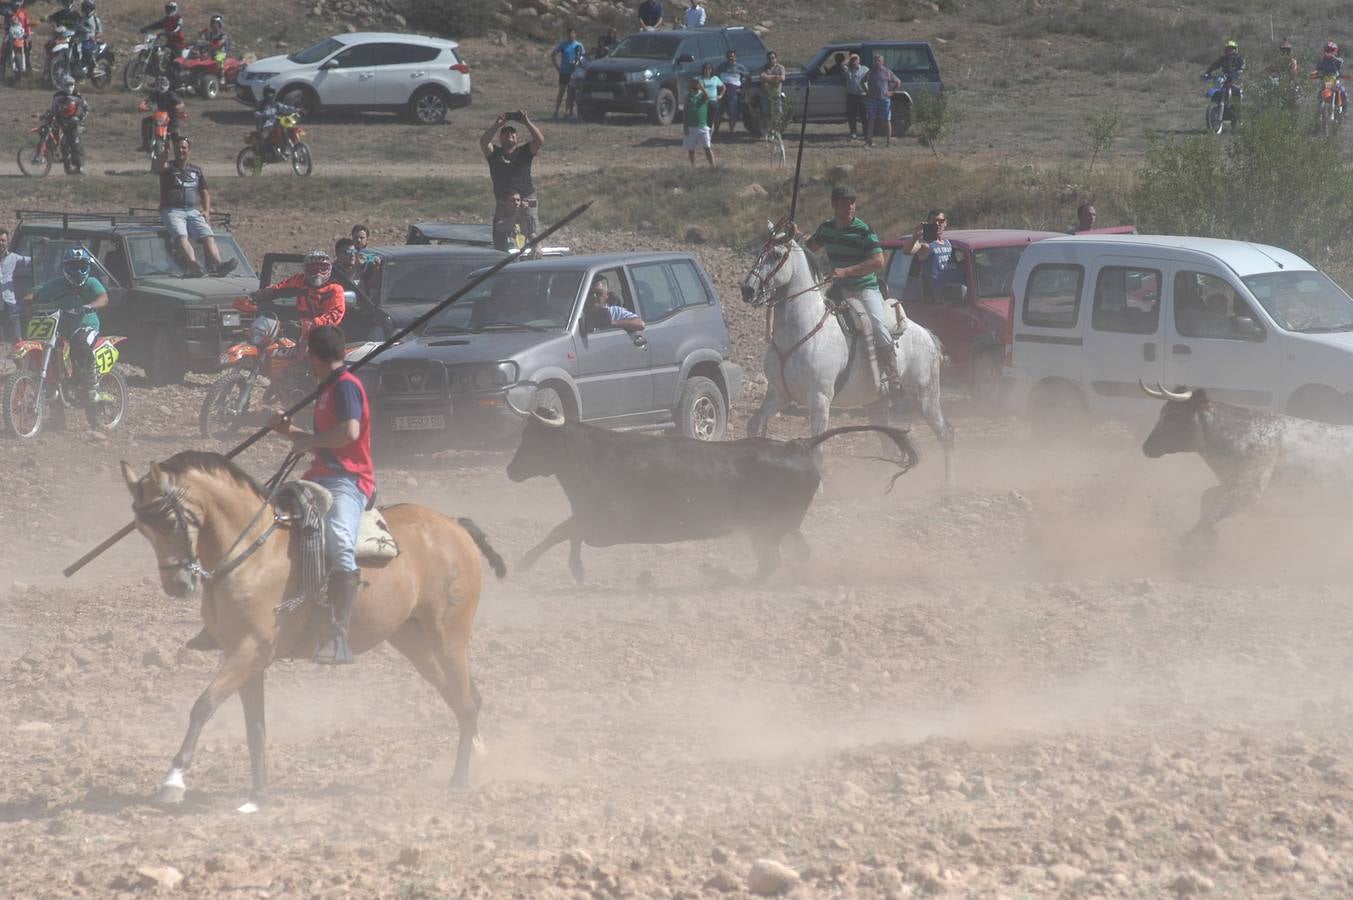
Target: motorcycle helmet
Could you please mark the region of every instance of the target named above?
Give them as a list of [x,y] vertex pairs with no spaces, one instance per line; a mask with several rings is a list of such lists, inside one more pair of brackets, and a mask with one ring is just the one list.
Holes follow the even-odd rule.
[[209,29],[214,32],[218,32],[223,30],[223,16],[216,14],[209,19]]
[[1338,54],[1339,50],[1338,45],[1333,41],[1327,41],[1324,47],[1324,56],[1334,56]]
[[92,271],[92,259],[88,251],[78,246],[69,248],[64,252],[61,265],[63,275],[68,283],[74,286],[80,286],[86,283]]
[[87,16],[95,12],[96,6],[95,0],[82,0],[80,8],[83,15]]
[[1238,43],[1234,39],[1230,39],[1225,42],[1224,50],[1228,52],[1238,50]]
[[64,73],[56,79],[56,86],[59,92],[67,94],[71,94],[75,92],[76,84],[74,78],[68,73]]
[[326,251],[316,249],[309,252],[304,259],[304,272],[307,282],[313,287],[320,287],[328,282],[332,273],[332,261],[330,256]]
[[153,88],[156,93],[165,93],[171,91],[171,83],[169,78],[165,76],[159,76],[154,83]]
[[178,13],[178,4],[172,0],[168,1],[164,7],[166,15],[172,16]]

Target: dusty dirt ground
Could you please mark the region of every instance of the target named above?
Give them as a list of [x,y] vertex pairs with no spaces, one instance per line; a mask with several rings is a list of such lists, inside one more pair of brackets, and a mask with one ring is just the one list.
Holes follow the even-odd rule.
[[[753,591],[730,579],[753,568],[743,541],[584,551],[591,583],[573,586],[561,547],[524,574],[513,564],[567,510],[553,482],[508,483],[504,454],[456,451],[381,470],[382,495],[473,517],[509,559],[510,577],[485,589],[471,659],[486,705],[480,722],[490,755],[476,763],[468,793],[449,791],[455,722],[430,688],[388,647],[339,672],[279,662],[268,679],[273,802],[254,817],[233,812],[247,796],[247,754],[239,705],[228,702],[206,730],[182,809],[162,810],[149,802],[217,659],[180,648],[197,627],[197,606],[161,594],[148,545],[136,535],[67,582],[58,570],[129,516],[117,459],[139,466],[199,441],[194,424],[205,380],[154,391],[134,382],[130,427],[99,441],[80,422],[28,445],[0,443],[0,767],[0,895],[56,897],[143,893],[181,873],[180,892],[212,896],[710,896],[747,891],[754,860],[778,859],[798,874],[795,896],[1261,895],[1346,896],[1353,885],[1349,591],[1338,549],[1349,539],[1346,496],[1289,484],[1225,528],[1213,558],[1181,562],[1173,548],[1209,478],[1196,458],[1144,459],[1127,431],[1103,427],[1081,445],[1051,447],[1035,442],[1018,422],[966,416],[960,394],[948,399],[959,433],[958,490],[945,494],[934,439],[917,428],[924,461],[886,498],[872,440],[845,440],[828,450],[827,484],[805,523],[815,554]],[[740,426],[758,399],[759,321],[731,297],[732,256],[703,255],[722,287],[752,387],[734,412]],[[241,460],[260,475],[277,463],[280,448],[266,444]]]

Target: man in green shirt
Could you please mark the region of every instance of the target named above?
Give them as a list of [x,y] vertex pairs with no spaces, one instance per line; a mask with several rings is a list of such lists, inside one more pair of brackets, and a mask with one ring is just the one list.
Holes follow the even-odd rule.
[[841,299],[864,308],[873,326],[875,348],[884,388],[891,391],[897,388],[897,361],[893,336],[884,318],[884,305],[877,274],[884,269],[885,263],[881,245],[875,231],[856,215],[858,194],[849,186],[839,185],[832,188],[831,199],[834,217],[821,224],[804,245],[813,252],[826,252],[832,269],[833,291]]
[[685,137],[683,141],[683,149],[687,150],[691,167],[695,166],[695,152],[697,148],[702,148],[711,169],[715,164],[711,146],[710,109],[710,99],[704,86],[699,78],[690,78],[688,85],[688,93],[685,104]]
[[65,250],[61,265],[62,275],[40,285],[26,300],[41,307],[61,310],[60,333],[68,342],[78,390],[83,392],[88,402],[95,403],[98,399],[97,371],[92,348],[98,339],[100,321],[96,310],[107,305],[108,296],[102,283],[91,275],[93,265],[92,256],[82,247],[76,246]]

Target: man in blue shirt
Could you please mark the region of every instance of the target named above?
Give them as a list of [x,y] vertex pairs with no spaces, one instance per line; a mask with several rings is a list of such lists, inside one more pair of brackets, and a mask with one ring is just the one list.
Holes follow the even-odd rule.
[[567,32],[566,38],[553,48],[550,55],[551,63],[556,67],[558,74],[558,88],[553,117],[558,120],[560,107],[567,93],[568,102],[565,108],[565,116],[573,115],[574,99],[573,91],[569,90],[572,74],[581,64],[585,56],[585,47],[577,38],[577,29],[570,28]]
[[664,11],[661,0],[643,0],[638,7],[638,16],[641,27],[644,31],[658,30],[662,24]]
[[[922,285],[925,302],[936,303],[942,302],[941,287],[946,284],[962,282],[963,275],[956,264],[952,244],[945,236],[947,229],[947,215],[940,209],[931,209],[927,214],[926,221],[919,225],[908,239],[904,239],[902,249],[904,253],[913,254],[922,264]],[[935,239],[929,242],[923,238],[926,224],[935,226]]]

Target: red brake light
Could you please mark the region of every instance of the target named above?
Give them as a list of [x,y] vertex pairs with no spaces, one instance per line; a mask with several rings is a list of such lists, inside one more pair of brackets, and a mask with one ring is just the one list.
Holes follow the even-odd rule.
[[469,74],[471,68],[463,62],[459,62],[450,66],[450,70],[455,71],[461,74]]

